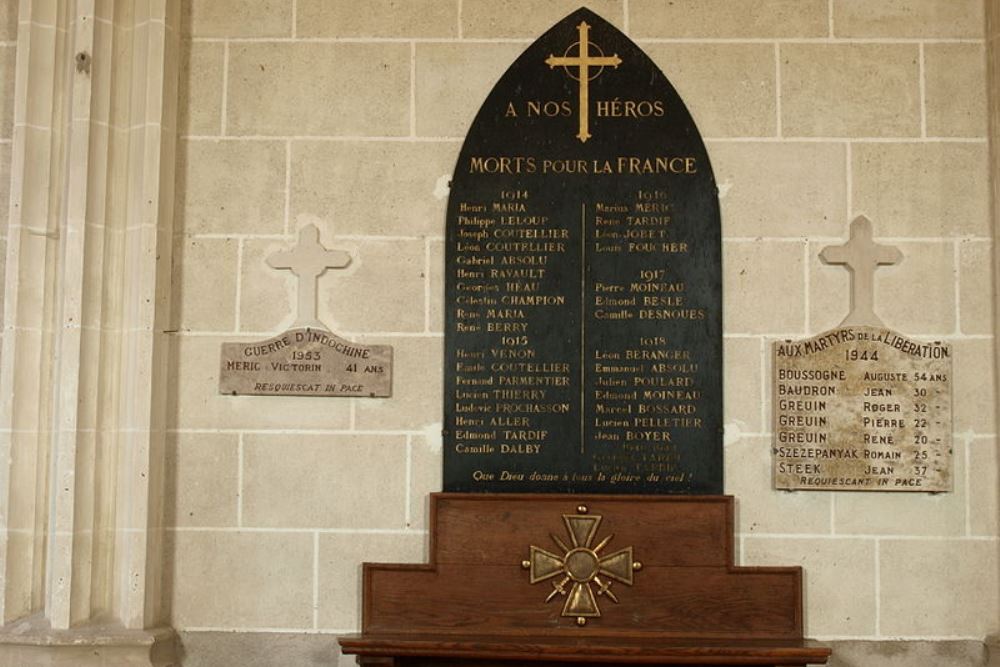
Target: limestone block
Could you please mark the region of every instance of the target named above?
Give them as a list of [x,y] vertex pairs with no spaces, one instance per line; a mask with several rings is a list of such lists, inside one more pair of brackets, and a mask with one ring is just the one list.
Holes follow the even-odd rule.
[[189,0],[182,3],[181,25],[183,34],[195,37],[286,37],[291,36],[292,26],[292,3],[285,0]]
[[[833,266],[825,263],[818,257],[825,247],[831,245],[831,241],[810,241],[808,250],[809,272],[809,333],[820,333],[840,325],[851,309],[851,275],[841,266]],[[884,301],[878,297],[881,275],[888,268],[883,268],[875,272],[875,313],[881,312],[880,306]],[[842,238],[846,236],[842,227],[838,237]],[[877,225],[874,232],[879,235]]]
[[409,44],[392,43],[257,42],[230,44],[229,85],[227,103],[227,132],[234,135],[355,136],[401,136],[409,134],[411,57]]
[[990,237],[989,220],[988,152],[986,144],[931,142],[927,143],[861,143],[853,145],[853,204],[855,213],[864,213],[875,222],[879,234],[890,237],[913,236],[948,236],[969,235]]
[[[16,287],[18,296],[17,326],[40,330],[46,321],[45,315],[40,308],[34,308],[31,304],[41,303],[46,293],[46,284],[45,275],[37,272],[21,271],[18,278],[20,282]],[[21,217],[22,230],[12,230],[14,234],[7,241],[11,244],[18,244],[19,266],[41,266],[45,261],[48,247],[50,246],[49,239],[42,235],[32,234],[26,229],[32,227],[26,221],[26,216]],[[37,397],[29,400],[37,401]]]
[[297,142],[292,143],[291,202],[291,218],[301,223],[318,219],[328,223],[337,234],[406,236],[443,235],[447,194],[438,184],[450,180],[460,146],[458,142]]
[[415,532],[406,534],[321,534],[319,540],[319,597],[318,624],[320,628],[341,631],[355,631],[360,625],[360,592],[361,562],[425,563],[426,537],[421,533]]
[[820,37],[828,35],[828,0],[746,0],[736,3],[726,0],[674,0],[670,3],[659,0],[629,0],[630,26],[635,37],[740,38]]
[[[804,302],[803,269],[805,244],[801,242],[759,241],[724,241],[723,246],[723,293],[724,331],[731,334],[762,333],[802,333],[804,326]],[[766,299],[771,307],[764,307],[764,295],[772,295]]]
[[707,137],[750,136],[774,136],[776,132],[775,62],[773,45],[765,44],[646,44],[644,49],[673,84],[689,109],[702,135]]
[[876,298],[882,316],[903,331],[946,335],[954,331],[956,327],[955,309],[956,305],[954,285],[956,274],[953,244],[946,242],[929,242],[925,243],[900,243],[895,245],[903,255],[904,261],[892,266],[885,267],[883,275],[876,277],[879,292]]
[[724,421],[728,430],[732,426],[734,430],[726,435],[737,435],[744,432],[757,433],[767,430],[761,423],[762,363],[761,338],[723,338],[725,364],[723,405],[725,410]]
[[969,466],[968,464],[969,480],[968,496],[969,500],[969,521],[971,533],[977,536],[996,536],[998,532],[998,494],[1000,490],[998,479],[997,443],[994,437],[973,438],[968,445]]
[[0,227],[2,227],[2,235],[5,239],[8,233],[7,224],[11,181],[10,177],[11,159],[11,144],[4,143],[0,145]]
[[959,259],[958,276],[960,288],[959,299],[960,327],[963,334],[989,334],[993,332],[995,302],[993,295],[995,291],[993,276],[991,242],[984,240],[980,241],[962,240],[959,244]]
[[[0,237],[0,275],[5,275],[7,259],[7,239]],[[0,212],[0,226],[6,227],[7,222],[7,217],[4,213]],[[5,206],[0,211],[7,211],[2,190],[0,187],[0,206]],[[5,294],[0,294],[0,311],[1,313],[6,296]],[[0,337],[0,353],[2,353],[2,337]],[[0,159],[3,159],[3,151],[0,149]],[[0,169],[0,178],[3,178],[3,169]]]
[[216,234],[281,234],[284,226],[285,172],[285,149],[283,142],[261,141],[231,141],[194,140],[182,141],[178,153],[178,179],[177,192],[180,214],[177,231],[189,234],[209,233]]
[[464,137],[481,105],[497,80],[526,46],[522,44],[478,43],[417,44],[416,55],[416,130],[418,136]]
[[805,571],[805,636],[866,636],[874,634],[876,613],[875,586],[875,543],[870,540],[748,537],[745,541],[743,563],[747,565],[801,565]]
[[174,301],[177,326],[186,331],[230,331],[234,329],[237,270],[237,241],[225,238],[204,238],[176,237],[174,256],[174,276],[179,276],[172,294]]
[[22,16],[17,20],[30,21],[44,25],[55,25],[58,19],[59,13],[59,7],[49,2],[43,2],[39,3],[32,3],[30,16]]
[[43,621],[40,615],[35,615],[5,627],[0,639],[0,667],[107,667],[111,665],[134,667],[173,667],[179,664],[176,633],[171,628],[161,627],[139,630],[122,628],[110,625],[84,625],[67,630],[52,630],[47,620]]
[[984,33],[983,6],[979,0],[882,0],[876,3],[869,0],[834,0],[834,35],[839,37],[974,38],[982,38]]
[[445,259],[444,242],[440,240],[429,240],[428,244],[429,250],[429,306],[427,326],[427,331],[439,333],[443,332],[445,315],[444,298],[444,275]]
[[[245,526],[272,528],[329,528],[402,529],[405,522],[406,441],[404,436],[281,434],[248,434],[244,436],[243,519]],[[378,501],[371,502],[376,488]]]
[[997,551],[995,542],[970,540],[883,540],[880,545],[880,584],[881,632],[888,636],[932,636],[937,637],[960,636],[983,636],[995,630],[997,603]]
[[953,344],[954,401],[953,406],[954,432],[959,433],[971,432],[981,434],[991,434],[996,432],[996,407],[993,395],[995,346],[992,340],[984,339],[956,340]]
[[[895,242],[891,244],[902,252],[904,260],[896,265],[883,267],[875,272],[875,311],[889,327],[909,335],[948,335],[955,331],[954,246],[951,242]],[[820,332],[839,325],[848,312],[850,295],[849,273],[841,267],[822,264],[818,254],[829,242],[815,242],[810,244],[810,321],[813,331]],[[883,226],[875,222],[876,238],[883,235]]]
[[782,120],[784,137],[899,137],[920,136],[919,50],[916,44],[856,44],[785,44],[781,46]]
[[[121,86],[113,87],[112,82],[114,75],[114,69],[109,62],[116,46],[121,46],[114,41],[120,38],[120,33],[116,33],[111,21],[98,21],[94,23],[93,40],[93,54],[100,64],[92,69],[93,91],[108,91],[108,95],[102,94],[91,96],[90,118],[102,124],[110,121],[113,107],[117,115],[121,113],[124,94]],[[88,160],[107,159],[107,155],[98,155],[91,151]],[[107,131],[107,126],[91,124],[91,133],[98,128]],[[179,46],[177,50],[180,51],[185,47]],[[176,57],[179,65],[179,52]],[[125,129],[119,127],[119,132]],[[106,145],[103,141],[99,145]]]
[[238,436],[233,433],[175,433],[168,436],[166,444],[166,458],[164,502],[165,510],[164,523],[169,526],[225,527],[237,525],[238,477]]
[[[24,127],[25,145],[25,155],[22,172],[12,174],[13,179],[18,179],[21,184],[46,183],[49,177],[48,168],[49,145],[50,133],[45,127],[29,127]],[[21,187],[21,224],[27,227],[43,228],[48,215],[49,201],[48,189],[44,187],[25,187]],[[45,238],[23,239],[21,264],[27,263],[31,266],[40,266],[40,262],[44,261]],[[41,322],[32,322],[29,326],[41,326]],[[36,298],[43,298],[40,293]]]
[[[23,66],[22,70],[29,79],[48,80],[55,68],[56,38],[56,30],[32,28],[29,32],[31,43],[31,58]],[[16,117],[13,122],[18,123],[24,122],[36,128],[48,128],[52,122],[52,112],[57,86],[40,85],[31,91],[31,95],[25,100],[23,108],[24,117]],[[38,3],[49,9],[55,13],[54,6],[49,3]],[[45,25],[54,25],[56,21],[54,17],[51,22],[45,21]],[[11,97],[9,102],[13,104],[15,98]],[[39,15],[36,20],[44,21]],[[22,113],[20,107],[17,113]]]
[[965,481],[965,446],[961,438],[955,438],[953,445],[953,488],[951,492],[937,494],[915,493],[874,493],[844,492],[836,494],[835,507],[835,532],[840,534],[865,535],[948,536],[964,535],[966,530],[965,520],[967,492]]
[[0,41],[13,41],[17,39],[18,21],[18,3],[14,2],[5,2],[0,4]]
[[[532,0],[462,0],[462,32],[464,38],[518,38],[535,39],[557,22],[580,7],[581,3],[576,0],[549,0],[543,4]],[[593,0],[585,5],[612,24],[621,28],[623,15],[623,0]]]
[[183,40],[180,47],[180,57],[178,113],[178,127],[180,135],[215,135],[221,133],[221,110],[223,91],[223,74],[224,44],[216,42],[194,42]]
[[[353,243],[351,264],[343,271],[329,271],[324,278],[330,287],[319,296],[319,318],[336,332],[423,332],[425,324],[426,258],[423,240],[361,240]],[[347,245],[333,243],[334,247],[348,249]],[[391,283],[391,290],[385,287]]]
[[988,664],[986,645],[981,641],[970,640],[958,641],[914,641],[885,640],[881,641],[824,641],[824,644],[832,647],[834,652],[828,667],[913,667],[917,666],[950,667],[982,667]]
[[34,570],[38,569],[33,562],[37,552],[34,537],[31,532],[31,528],[27,527],[22,530],[8,530],[3,538],[7,544],[0,543],[4,547],[7,560],[5,576],[5,589],[4,593],[7,597],[5,604],[15,603],[22,609],[30,609],[30,602],[35,594],[33,590],[43,583],[38,575]]
[[[243,667],[273,667],[277,666],[320,667],[329,666],[330,656],[336,649],[336,643],[328,635],[315,633],[233,632],[180,632],[180,642],[184,649],[183,667],[220,667],[228,665]],[[351,667],[357,667],[352,655]]]
[[[756,533],[828,533],[830,529],[830,495],[825,493],[795,493],[773,490],[771,482],[772,438],[759,436],[741,438],[727,445],[725,451],[725,492],[737,496],[737,532],[746,535]],[[774,559],[772,564],[787,564],[780,559]]]
[[443,454],[441,437],[438,433],[411,437],[410,482],[410,521],[407,528],[424,529],[428,528],[429,514],[429,493],[442,491]]
[[[292,240],[247,239],[243,243],[239,310],[240,314],[240,329],[247,332],[276,333],[290,327],[295,319],[294,305],[297,298],[294,278],[284,271],[278,271],[266,264],[266,258],[276,252],[287,249]],[[336,281],[339,271],[329,271],[318,283],[319,294],[328,289],[336,289]],[[321,239],[329,238],[325,228],[321,228]]]
[[224,341],[251,341],[256,339],[237,336],[176,336],[172,342],[170,355],[172,372],[168,389],[168,412],[176,429],[344,429],[350,425],[350,406],[348,401],[316,397],[293,397],[225,396],[219,394],[220,345]]
[[280,628],[312,628],[314,545],[313,534],[292,532],[202,531],[176,531],[167,534],[167,556],[165,566],[171,598],[171,625],[179,630],[187,627]]
[[402,2],[391,0],[367,0],[362,11],[353,0],[298,0],[296,20],[297,37],[403,37],[412,38],[457,37],[457,25],[458,5],[453,2],[442,2],[438,0],[409,0]]
[[812,236],[838,236],[843,232],[846,219],[846,148],[839,143],[753,142],[712,141],[708,147],[716,179],[719,186],[724,236],[750,237],[761,236],[807,237]]
[[[13,120],[15,69],[16,47],[12,45],[0,45],[0,138],[10,138],[12,134]],[[10,162],[8,158],[5,162]]]
[[925,46],[927,136],[944,137],[985,137],[987,132],[986,71],[984,46],[980,44],[929,44]]
[[389,344],[394,347],[393,396],[387,399],[357,401],[355,406],[356,428],[361,429],[420,431],[435,424],[439,431],[442,420],[443,372],[443,339],[439,336],[410,336],[402,337],[380,336],[360,339],[359,342]]

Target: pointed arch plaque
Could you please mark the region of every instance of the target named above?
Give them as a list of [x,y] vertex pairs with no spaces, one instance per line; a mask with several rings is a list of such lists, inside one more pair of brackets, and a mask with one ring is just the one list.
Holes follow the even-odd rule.
[[713,494],[722,492],[721,244],[718,192],[705,146],[683,101],[656,64],[618,29],[583,8],[564,19],[530,46],[495,85],[470,128],[454,173],[448,210],[446,265],[445,463],[444,486],[447,491],[653,493]]
[[486,667],[500,665],[752,665],[789,667],[825,663],[831,650],[803,643],[802,569],[735,566],[733,500],[722,492],[721,261],[717,191],[705,147],[685,106],[657,66],[618,30],[585,8],[559,22],[521,55],[492,90],[469,132],[455,170],[448,213],[446,258],[445,491],[430,496],[428,564],[364,564],[361,633],[338,638],[342,653],[358,655],[359,665]]

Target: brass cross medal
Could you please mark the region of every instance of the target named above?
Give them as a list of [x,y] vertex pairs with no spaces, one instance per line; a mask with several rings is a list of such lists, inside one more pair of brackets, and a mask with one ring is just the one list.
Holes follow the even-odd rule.
[[634,572],[641,569],[642,563],[633,560],[633,550],[631,546],[603,556],[599,554],[615,536],[611,533],[597,544],[593,544],[603,517],[599,515],[587,515],[588,507],[580,505],[577,514],[567,514],[562,517],[572,545],[567,544],[555,534],[551,534],[552,539],[562,552],[562,556],[552,553],[534,545],[530,546],[529,559],[522,562],[522,568],[529,570],[531,584],[551,579],[553,588],[545,601],[549,602],[560,595],[566,597],[562,612],[562,617],[576,617],[577,625],[584,626],[589,618],[601,617],[601,613],[592,585],[597,587],[596,595],[606,597],[616,603],[618,599],[611,587],[615,580],[631,587]]

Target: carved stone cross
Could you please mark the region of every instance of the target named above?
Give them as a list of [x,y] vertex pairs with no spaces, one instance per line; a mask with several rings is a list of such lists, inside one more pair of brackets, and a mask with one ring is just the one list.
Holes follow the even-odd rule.
[[336,250],[326,250],[319,241],[319,231],[315,225],[310,224],[300,230],[297,244],[292,250],[275,252],[267,258],[267,262],[272,268],[289,270],[298,278],[298,311],[294,328],[306,327],[327,329],[317,318],[316,286],[318,278],[329,268],[344,268],[350,264],[352,258],[347,252]]
[[827,265],[845,265],[851,276],[851,305],[849,313],[840,326],[868,326],[885,327],[874,311],[874,274],[879,266],[898,264],[903,258],[902,253],[895,247],[874,243],[871,222],[864,216],[859,216],[851,224],[849,242],[843,245],[825,247],[820,254],[820,258]]

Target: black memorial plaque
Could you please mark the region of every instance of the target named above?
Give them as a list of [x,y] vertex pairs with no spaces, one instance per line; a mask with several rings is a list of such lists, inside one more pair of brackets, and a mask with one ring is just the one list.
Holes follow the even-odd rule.
[[682,100],[657,66],[625,35],[590,11],[582,8],[553,27],[520,56],[490,93],[466,138],[454,173],[447,217],[445,366],[444,487],[446,491],[717,494],[722,492],[721,238],[717,189],[704,144]]

